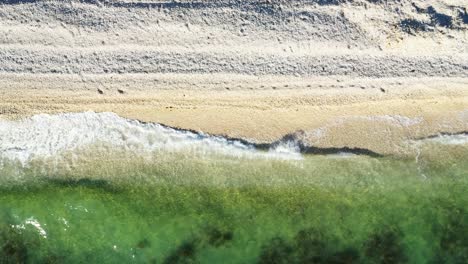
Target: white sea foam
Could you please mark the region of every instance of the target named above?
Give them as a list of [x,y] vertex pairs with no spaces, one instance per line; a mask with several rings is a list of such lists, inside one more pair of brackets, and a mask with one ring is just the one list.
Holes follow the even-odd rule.
[[47,233],[45,230],[37,220],[32,217],[31,217],[27,219],[21,224],[17,225],[12,225],[12,227],[18,230],[25,230],[27,225],[29,225],[35,228],[40,235],[44,238],[47,238]]
[[441,135],[434,137],[421,140],[423,142],[429,142],[436,143],[444,145],[468,145],[468,134],[457,134],[453,135]]
[[134,152],[140,155],[147,153],[170,152],[180,152],[197,155],[215,154],[246,158],[291,159],[302,159],[301,154],[292,146],[282,146],[272,149],[267,152],[256,149],[253,145],[245,144],[239,141],[185,131],[180,131],[157,124],[145,123],[120,117],[113,113],[105,113],[85,112],[83,113],[72,113],[52,115],[43,114],[19,121],[0,121],[0,157],[12,160],[17,160],[24,164],[35,158],[46,158],[55,157],[66,151],[71,151],[88,146],[100,144]]
[[339,152],[335,154],[331,154],[327,155],[328,157],[338,159],[345,159],[352,158],[357,156],[359,156],[353,153],[345,152]]

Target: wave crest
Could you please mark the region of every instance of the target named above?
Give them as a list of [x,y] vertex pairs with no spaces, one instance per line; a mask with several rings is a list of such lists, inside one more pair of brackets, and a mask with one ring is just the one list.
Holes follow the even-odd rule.
[[253,145],[236,140],[231,140],[221,137],[186,131],[181,131],[154,123],[144,123],[134,120],[128,120],[110,112],[103,113],[86,112],[82,113],[71,113],[52,115],[42,114],[20,121],[0,121],[0,157],[19,161],[24,164],[34,158],[48,158],[60,155],[61,153],[93,145],[109,146],[138,154],[165,152],[181,152],[196,155],[207,155],[211,154],[245,158],[292,159],[296,160],[302,158],[301,154],[293,147],[287,148],[283,146],[265,151],[259,150]]

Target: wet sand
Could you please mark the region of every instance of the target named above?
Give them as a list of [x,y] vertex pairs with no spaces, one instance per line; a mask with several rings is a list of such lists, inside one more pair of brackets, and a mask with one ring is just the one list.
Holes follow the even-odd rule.
[[464,78],[390,78],[386,79],[329,77],[313,78],[279,77],[275,76],[249,77],[237,75],[193,75],[171,74],[135,75],[91,75],[83,77],[72,75],[61,76],[51,75],[3,74],[0,92],[0,119],[16,119],[25,118],[36,114],[91,111],[100,112],[114,112],[123,117],[144,121],[161,123],[173,127],[201,131],[206,133],[244,139],[259,143],[271,143],[289,134],[293,134],[308,145],[320,147],[351,147],[364,148],[383,154],[403,153],[405,149],[405,141],[443,133],[458,133],[468,130],[468,84]]

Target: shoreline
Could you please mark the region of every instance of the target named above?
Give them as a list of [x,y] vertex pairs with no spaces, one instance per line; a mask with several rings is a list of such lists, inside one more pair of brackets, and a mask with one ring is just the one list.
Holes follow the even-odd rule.
[[155,0],[95,1],[73,1],[10,1],[0,7],[0,119],[19,119],[38,114],[74,113],[87,111],[112,112],[129,119],[160,123],[168,126],[261,143],[271,143],[291,135],[307,145],[322,148],[360,148],[383,154],[400,154],[406,151],[405,141],[445,133],[468,132],[468,64],[466,6],[461,0],[425,1],[308,1],[204,1],[197,3],[186,1],[171,2]]
[[[290,134],[310,146],[321,148],[362,148],[381,154],[401,154],[405,152],[403,143],[408,140],[427,137],[443,133],[457,133],[468,131],[468,84],[464,78],[391,78],[387,79],[353,78],[338,76],[319,78],[302,78],[283,76],[270,76],[256,77],[233,75],[208,75],[160,74],[139,76],[131,75],[84,75],[85,81],[74,75],[67,76],[24,74],[1,74],[0,96],[5,99],[0,102],[0,119],[12,120],[26,118],[36,114],[51,114],[88,111],[103,112],[113,112],[125,118],[158,123],[171,127],[185,129],[233,138],[243,139],[257,143],[272,143]],[[152,78],[160,83],[148,82]]]

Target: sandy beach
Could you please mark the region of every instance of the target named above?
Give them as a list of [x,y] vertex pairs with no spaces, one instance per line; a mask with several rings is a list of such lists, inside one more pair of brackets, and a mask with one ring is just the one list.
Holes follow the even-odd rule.
[[128,76],[114,75],[109,76],[93,75],[86,76],[86,82],[73,75],[65,76],[22,74],[2,74],[4,82],[0,94],[5,99],[0,102],[1,118],[10,120],[19,119],[42,113],[50,114],[91,111],[100,112],[113,112],[123,117],[148,122],[154,122],[177,128],[187,129],[260,143],[274,142],[289,134],[294,134],[302,141],[315,147],[338,147],[365,148],[381,154],[404,154],[406,141],[432,136],[441,133],[460,133],[468,131],[468,91],[466,78],[391,78],[385,79],[329,77],[315,78],[280,77],[276,76],[248,77],[240,75],[227,75],[137,74]]
[[123,117],[260,143],[272,143],[291,133],[308,145],[322,147],[360,147],[384,154],[401,152],[405,141],[445,133],[460,133],[468,130],[468,68],[466,5],[463,1],[446,0],[429,2],[373,4],[361,0],[344,4],[296,1],[246,2],[240,5],[229,1],[192,3],[187,1],[170,2],[160,1],[52,1],[22,2],[10,1],[0,6],[0,119],[19,119],[38,114],[91,111],[100,112],[115,112]]
[[248,2],[241,4],[227,1],[177,2],[155,1],[44,1],[24,2],[10,1],[0,6],[0,119],[19,119],[38,114],[91,111],[100,112],[115,112],[123,117],[260,143],[272,143],[291,133],[308,145],[322,147],[360,147],[384,154],[401,152],[405,141],[445,133],[460,133],[468,131],[468,51],[466,5],[463,1],[447,0],[443,1],[392,2],[385,4],[351,1],[347,3],[294,1]]

